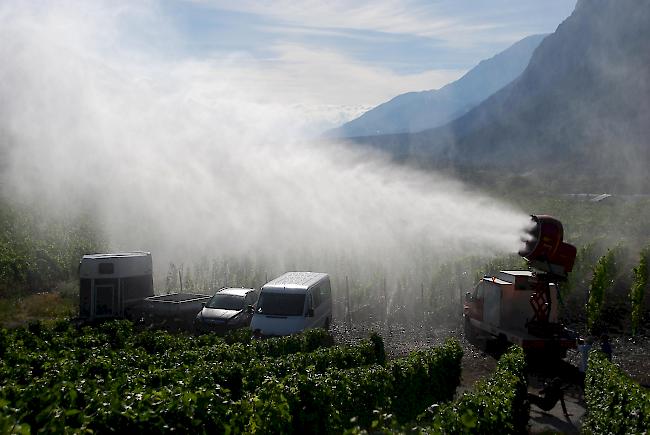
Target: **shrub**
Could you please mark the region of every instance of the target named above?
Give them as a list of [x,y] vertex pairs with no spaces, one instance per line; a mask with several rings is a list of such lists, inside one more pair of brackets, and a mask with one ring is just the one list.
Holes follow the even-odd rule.
[[301,352],[311,352],[319,348],[332,346],[334,342],[333,338],[329,332],[320,328],[306,330],[299,334],[281,337],[275,337],[263,340],[254,341],[259,356],[278,357],[285,355]]
[[589,356],[588,367],[585,382],[585,398],[587,410],[586,416],[583,422],[583,431],[587,433],[646,433],[650,427],[650,392],[637,384],[612,363],[608,361],[605,355],[597,351],[592,351]]
[[520,347],[513,347],[499,359],[496,372],[488,379],[477,384],[474,392],[466,393],[454,403],[433,408],[431,415],[423,418],[431,420],[431,431],[436,432],[441,431],[447,433],[496,433],[505,434],[526,433],[529,413],[529,404],[527,398],[527,384],[524,371],[525,367],[525,359],[523,351]]
[[327,348],[321,348],[309,353],[297,353],[278,358],[264,357],[250,362],[246,368],[246,374],[243,387],[247,391],[254,392],[256,388],[260,386],[270,377],[281,380],[295,373],[304,373],[308,370],[313,373],[324,373],[330,370],[340,370],[380,363],[384,355],[378,353],[376,343],[370,340],[364,340],[357,344],[349,346],[335,346]]
[[[436,403],[430,406],[427,411],[419,416],[417,425],[403,426],[392,414],[380,414],[371,425],[371,433],[392,433],[445,434],[449,433],[504,434],[526,433],[527,429],[529,409],[525,371],[525,359],[523,351],[520,347],[512,347],[499,361],[495,373],[489,378],[477,384],[474,392],[466,393],[454,402],[443,404]],[[365,430],[358,426],[346,432],[350,434],[367,434]]]
[[429,405],[435,402],[447,400],[453,397],[456,389],[460,382],[462,350],[458,342],[453,340],[448,340],[443,347],[413,352],[407,357],[391,361],[388,366],[393,376],[393,411],[401,422],[411,421]]
[[[281,380],[269,380],[255,393],[254,397],[269,397],[281,407],[285,402],[289,408],[289,413],[285,418],[285,433],[327,433],[338,432],[352,424],[351,421],[354,417],[361,425],[366,426],[370,424],[374,410],[389,410],[392,382],[390,371],[378,365],[343,370],[333,370],[326,373],[317,373],[311,370],[290,375]],[[248,400],[258,404],[253,413],[262,421],[271,421],[276,413],[276,405],[250,397]],[[269,390],[276,391],[275,395],[269,394]]]
[[[446,401],[452,398],[460,379],[460,362],[462,351],[457,341],[451,339],[444,346],[415,353],[408,357],[392,361],[386,366],[376,364],[344,370],[329,370],[324,373],[317,373],[315,365],[276,381],[266,381],[255,395],[269,397],[268,389],[280,391],[276,396],[280,407],[286,402],[290,410],[290,417],[284,422],[291,425],[291,432],[298,433],[340,432],[355,422],[362,427],[369,427],[378,412],[396,413],[403,422],[424,411],[425,406],[434,401]],[[268,421],[273,418],[263,412],[275,413],[273,406],[257,400],[258,406],[254,413],[261,421]],[[383,349],[375,337],[372,348]],[[249,397],[248,402],[255,403],[254,399]]]
[[586,306],[587,318],[587,326],[592,334],[596,332],[595,329],[599,322],[606,291],[612,287],[615,274],[615,251],[609,250],[606,255],[602,256],[598,261],[595,267],[590,287],[588,302]]

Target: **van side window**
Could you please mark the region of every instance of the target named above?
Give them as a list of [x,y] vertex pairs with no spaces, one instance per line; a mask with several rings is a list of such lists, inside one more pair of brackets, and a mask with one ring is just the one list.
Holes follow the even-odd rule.
[[101,274],[113,274],[114,272],[114,264],[112,263],[99,263],[98,266],[98,273]]
[[474,296],[476,300],[477,299],[483,299],[484,295],[484,284],[485,283],[481,282],[477,285]]
[[311,289],[312,301],[312,308],[315,308],[319,306],[321,302],[321,292],[320,287],[315,287]]
[[321,298],[322,300],[326,300],[330,298],[331,288],[329,280],[326,281],[326,282],[322,284],[321,289]]

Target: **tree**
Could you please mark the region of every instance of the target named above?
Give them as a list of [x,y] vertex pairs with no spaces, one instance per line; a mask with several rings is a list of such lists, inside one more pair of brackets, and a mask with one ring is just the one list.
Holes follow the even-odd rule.
[[609,250],[606,254],[599,259],[594,268],[594,273],[591,282],[588,301],[586,306],[587,318],[587,326],[590,333],[594,334],[597,326],[599,322],[606,291],[612,287],[616,273],[615,254],[615,250]]
[[639,325],[642,315],[643,303],[645,291],[648,283],[648,258],[650,255],[650,247],[647,247],[640,252],[640,260],[638,266],[633,268],[633,273],[634,279],[629,293],[632,307],[631,312],[632,332],[633,336],[637,334]]

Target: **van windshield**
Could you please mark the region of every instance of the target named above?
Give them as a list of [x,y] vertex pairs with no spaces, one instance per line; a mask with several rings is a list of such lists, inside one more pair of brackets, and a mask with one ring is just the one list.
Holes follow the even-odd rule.
[[284,293],[262,292],[262,293],[258,302],[258,312],[269,315],[293,316],[302,315],[304,306],[305,294],[288,294]]

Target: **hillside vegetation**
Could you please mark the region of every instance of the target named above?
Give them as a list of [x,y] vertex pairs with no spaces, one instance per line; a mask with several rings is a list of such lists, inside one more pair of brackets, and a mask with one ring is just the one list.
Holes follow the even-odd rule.
[[96,224],[90,216],[72,217],[61,216],[55,217],[33,207],[18,204],[0,196],[0,322],[66,315],[70,315],[77,303],[75,297],[77,290],[77,270],[80,257],[86,253],[102,251],[106,245]]
[[[578,247],[578,257],[569,282],[561,285],[563,297],[561,311],[568,322],[583,325],[588,321],[585,307],[592,284],[593,271],[600,257],[612,249],[616,270],[612,284],[605,289],[601,309],[613,329],[631,333],[632,305],[630,294],[641,250],[650,244],[650,232],[642,217],[650,214],[650,199],[625,199],[614,196],[598,203],[559,195],[538,194],[535,189],[514,185],[509,194],[506,186],[494,187],[491,195],[532,213],[554,215],[565,224],[565,240]],[[109,249],[92,217],[39,221],[41,215],[28,207],[20,207],[6,201],[0,211],[0,320],[5,323],[37,318],[47,318],[75,315],[78,295],[77,269],[81,255]],[[517,254],[496,258],[489,258],[479,252],[469,252],[463,258],[441,258],[424,248],[425,257],[436,261],[416,263],[418,270],[403,270],[399,276],[389,276],[356,258],[354,268],[346,264],[345,274],[338,270],[327,270],[332,274],[336,317],[341,320],[345,319],[347,307],[346,274],[352,317],[410,323],[458,321],[464,293],[472,289],[482,275],[504,269],[525,269],[525,263]],[[180,291],[179,272],[182,268],[183,289],[209,293],[225,285],[234,286],[257,287],[276,272],[248,258],[216,258],[182,259],[180,264],[170,264],[168,270],[156,270],[156,288],[160,291]],[[647,292],[637,290],[635,314],[639,332],[643,332],[648,309]]]
[[544,39],[534,53],[527,68],[520,76],[463,116],[444,126],[418,133],[377,136],[356,139],[359,143],[387,151],[399,159],[413,162],[418,165],[488,170],[493,173],[505,172],[551,183],[560,180],[568,192],[579,192],[584,187],[607,188],[646,189],[649,180],[647,168],[650,163],[650,85],[647,79],[650,65],[649,35],[650,23],[650,3],[631,0],[580,0],[572,15],[561,24],[556,31]]

